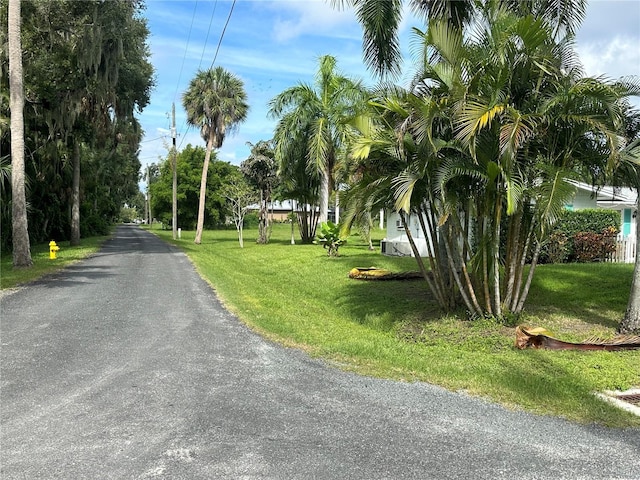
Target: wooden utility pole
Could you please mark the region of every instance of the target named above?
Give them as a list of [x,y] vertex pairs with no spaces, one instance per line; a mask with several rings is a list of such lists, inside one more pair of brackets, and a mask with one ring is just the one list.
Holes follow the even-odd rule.
[[176,138],[175,111],[175,103],[172,103],[172,126],[171,130],[172,138],[172,163],[173,183],[172,206],[172,229],[173,239],[175,240],[177,236],[177,161]]
[[150,227],[152,224],[151,199],[150,186],[150,179],[151,181],[150,172],[150,167],[151,166],[147,165],[147,196],[146,201],[147,219],[147,223]]

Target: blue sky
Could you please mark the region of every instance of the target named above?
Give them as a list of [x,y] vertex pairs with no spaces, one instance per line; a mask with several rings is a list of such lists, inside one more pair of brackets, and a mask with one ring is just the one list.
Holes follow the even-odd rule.
[[[146,16],[150,30],[149,45],[156,74],[156,85],[149,104],[138,117],[146,134],[141,145],[140,159],[143,166],[165,157],[170,144],[171,108],[173,101],[176,109],[177,145],[179,150],[188,144],[205,146],[198,131],[187,127],[181,101],[182,94],[197,71],[211,67],[219,43],[215,65],[222,66],[243,80],[250,108],[248,117],[235,134],[227,137],[218,154],[218,159],[238,164],[250,153],[246,143],[270,139],[276,122],[267,116],[268,102],[283,90],[300,82],[313,82],[318,57],[329,53],[337,58],[339,71],[351,77],[362,79],[368,86],[376,83],[362,63],[361,29],[352,12],[334,10],[326,0],[237,0],[221,42],[221,35],[232,6],[232,0],[147,0]],[[577,37],[578,52],[588,74],[616,78],[626,75],[640,75],[640,0],[590,0],[587,16]],[[402,48],[409,57],[411,26],[423,27],[422,23],[406,15],[402,27]]]

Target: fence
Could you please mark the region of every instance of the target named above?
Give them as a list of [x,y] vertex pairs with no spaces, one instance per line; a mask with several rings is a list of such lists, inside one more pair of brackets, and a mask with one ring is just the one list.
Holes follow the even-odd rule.
[[615,252],[611,253],[606,261],[612,262],[625,263],[634,263],[637,255],[637,239],[634,237],[619,237],[616,241],[616,247]]

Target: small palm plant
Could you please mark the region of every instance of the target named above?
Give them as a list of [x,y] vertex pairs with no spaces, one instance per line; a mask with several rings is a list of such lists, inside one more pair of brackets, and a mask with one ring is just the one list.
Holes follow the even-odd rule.
[[318,235],[319,242],[322,243],[324,248],[328,250],[328,256],[333,257],[339,256],[338,249],[340,246],[345,244],[347,240],[340,235],[340,227],[331,221],[328,221],[321,224],[320,231]]

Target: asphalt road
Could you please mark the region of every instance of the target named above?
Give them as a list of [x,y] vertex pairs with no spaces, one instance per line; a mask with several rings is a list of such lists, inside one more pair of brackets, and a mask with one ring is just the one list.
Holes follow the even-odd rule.
[[458,479],[640,479],[640,432],[570,424],[562,420],[510,411],[485,401],[424,384],[379,380],[343,372],[298,351],[275,345],[251,332],[223,307],[183,254],[134,226],[122,226],[98,254],[81,263],[27,287],[3,295],[0,305],[1,371],[1,412],[0,479]]

